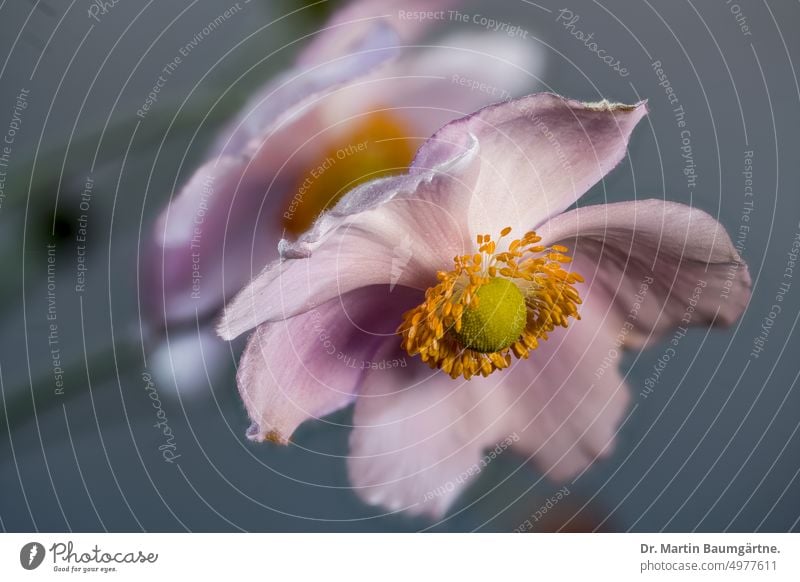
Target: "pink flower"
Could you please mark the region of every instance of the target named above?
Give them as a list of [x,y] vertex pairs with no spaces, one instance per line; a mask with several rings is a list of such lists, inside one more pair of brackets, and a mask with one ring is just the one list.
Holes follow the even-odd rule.
[[264,265],[278,257],[277,242],[284,236],[291,240],[311,226],[313,219],[355,184],[388,173],[405,171],[421,141],[447,122],[530,86],[541,66],[534,46],[476,28],[465,35],[463,27],[431,44],[429,32],[441,30],[447,20],[411,18],[415,12],[441,12],[459,3],[454,0],[358,0],[347,5],[313,36],[292,67],[261,89],[217,141],[207,161],[198,169],[158,219],[154,231],[154,247],[147,252],[145,269],[148,312],[157,325],[214,316],[225,298],[240,290]]
[[407,174],[369,181],[350,191],[296,240],[281,240],[279,259],[266,268],[228,306],[217,331],[228,340],[255,328],[240,362],[238,385],[252,423],[248,438],[286,443],[299,425],[355,403],[348,467],[353,488],[367,503],[440,517],[492,457],[511,449],[532,460],[543,473],[557,480],[572,477],[612,450],[617,430],[631,398],[616,365],[621,348],[640,349],[682,325],[728,325],[741,314],[749,298],[750,277],[722,226],[704,211],[670,201],[644,200],[567,209],[623,159],[631,132],[646,112],[645,104],[582,103],[550,94],[538,94],[486,108],[445,125],[420,147]]

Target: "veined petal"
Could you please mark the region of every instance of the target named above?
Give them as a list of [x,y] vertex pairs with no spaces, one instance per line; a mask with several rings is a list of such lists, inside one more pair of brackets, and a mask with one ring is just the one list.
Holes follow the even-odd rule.
[[468,199],[476,178],[477,143],[473,142],[465,149],[451,148],[451,157],[433,167],[417,166],[407,175],[376,180],[365,184],[348,193],[333,209],[320,217],[314,227],[294,242],[283,240],[280,245],[282,260],[270,265],[259,275],[226,307],[218,332],[223,338],[231,339],[265,321],[274,321],[294,316],[341,294],[360,287],[378,284],[405,286],[425,290],[435,278],[436,272],[451,265],[453,255],[462,254],[469,243],[464,237],[465,208],[457,201]]
[[253,423],[247,435],[252,440],[286,443],[297,427],[307,419],[324,416],[350,403],[360,385],[366,363],[371,362],[379,349],[387,343],[397,344],[394,327],[402,312],[420,299],[419,294],[403,288],[389,292],[388,287],[372,287],[361,289],[331,300],[315,309],[288,320],[260,325],[250,338],[240,362],[237,380],[242,399]]
[[740,316],[749,300],[751,284],[749,272],[722,225],[704,211],[681,204],[657,200],[645,200],[579,208],[552,219],[539,230],[545,244],[561,243],[569,247],[574,259],[574,269],[587,279],[587,291],[581,294],[586,304],[603,304],[610,309],[608,317],[633,326],[623,334],[627,346],[639,347],[679,326],[700,325],[730,325]]
[[517,414],[509,400],[510,392],[496,386],[503,381],[502,374],[462,383],[455,382],[442,372],[433,372],[412,358],[407,369],[373,371],[365,378],[363,392],[356,401],[347,470],[356,494],[370,504],[382,506],[393,511],[405,510],[408,514],[424,514],[437,518],[443,515],[486,465],[484,458],[485,450],[501,446],[501,452],[509,449],[514,440]]
[[604,101],[599,103],[583,103],[547,93],[540,93],[516,100],[487,107],[470,116],[450,123],[432,137],[443,144],[462,143],[469,136],[475,136],[481,145],[481,172],[469,210],[470,229],[473,234],[497,232],[506,226],[512,226],[517,233],[535,229],[548,218],[563,212],[623,159],[632,130],[646,113],[645,102],[633,105],[615,104]]

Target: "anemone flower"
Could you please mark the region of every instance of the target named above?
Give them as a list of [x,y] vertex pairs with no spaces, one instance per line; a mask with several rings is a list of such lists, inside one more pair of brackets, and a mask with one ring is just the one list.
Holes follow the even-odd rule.
[[444,18],[415,18],[414,14],[438,12],[460,3],[453,0],[358,0],[347,5],[311,38],[293,67],[259,89],[240,114],[219,137],[205,163],[201,165],[156,221],[152,248],[145,254],[145,300],[150,320],[159,326],[213,317],[222,306],[224,298],[240,290],[266,264],[277,257],[277,242],[284,236],[293,239],[308,228],[319,213],[333,206],[342,195],[361,181],[406,170],[419,144],[443,124],[485,105],[529,90],[542,66],[535,45],[475,27],[460,26],[455,34]]
[[297,240],[280,242],[280,258],[264,270],[227,306],[217,331],[227,340],[254,329],[239,365],[238,386],[252,423],[246,435],[252,440],[287,443],[298,426],[355,402],[347,470],[355,491],[369,503],[417,514],[443,515],[467,484],[496,456],[514,449],[555,480],[573,477],[610,450],[631,397],[614,361],[622,348],[640,348],[678,327],[731,324],[741,313],[749,297],[750,277],[722,225],[703,211],[677,203],[651,199],[567,209],[623,159],[632,129],[646,113],[646,104],[583,103],[550,94],[537,94],[485,108],[444,126],[420,147],[407,173],[366,182],[348,193]]

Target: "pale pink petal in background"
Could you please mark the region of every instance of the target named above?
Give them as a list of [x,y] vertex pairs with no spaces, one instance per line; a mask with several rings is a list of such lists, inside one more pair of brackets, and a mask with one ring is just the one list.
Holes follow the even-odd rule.
[[[262,100],[264,106],[249,109],[245,118],[233,124],[217,154],[199,169],[162,213],[154,228],[154,240],[145,261],[147,284],[145,298],[152,318],[158,321],[193,318],[196,308],[202,316],[219,307],[223,297],[239,289],[251,275],[253,262],[263,264],[276,255],[275,245],[280,236],[279,221],[261,208],[270,188],[290,193],[296,182],[296,176],[289,176],[272,185],[272,180],[280,166],[274,163],[250,164],[262,141],[258,136],[270,131],[282,119],[297,115],[317,93],[362,75],[382,61],[395,55],[391,30],[382,25],[373,36],[366,37],[362,46],[354,47],[354,55],[328,64],[325,72],[303,73],[295,71],[290,85],[284,77],[270,83]],[[192,276],[197,264],[202,275],[202,293],[197,293],[196,278]],[[271,141],[268,150],[274,149]]]
[[364,362],[370,362],[384,345],[397,343],[394,323],[404,311],[420,301],[421,294],[400,287],[391,292],[385,285],[365,288],[332,299],[315,309],[285,321],[261,324],[251,337],[239,364],[238,383],[241,396],[253,425],[247,435],[253,440],[269,440],[286,443],[299,424],[310,418],[319,418],[350,404],[361,384],[365,373]]
[[485,449],[495,447],[499,441],[511,436],[519,423],[508,392],[497,386],[509,381],[504,375],[498,374],[478,382],[455,381],[445,374],[430,369],[415,358],[409,358],[409,368],[370,372],[355,406],[348,470],[354,491],[369,504],[381,506],[391,511],[404,510],[410,514],[422,514],[440,518],[480,472],[480,461]]

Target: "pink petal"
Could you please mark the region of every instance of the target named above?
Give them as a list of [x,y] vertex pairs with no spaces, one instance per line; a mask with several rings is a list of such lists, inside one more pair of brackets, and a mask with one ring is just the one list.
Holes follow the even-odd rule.
[[[473,477],[469,468],[480,462],[484,450],[509,435],[514,442],[513,449],[529,457],[547,477],[562,481],[575,476],[597,460],[610,454],[630,400],[629,391],[618,370],[621,330],[640,280],[649,273],[649,263],[655,263],[654,283],[634,322],[637,327],[626,336],[630,343],[641,344],[651,329],[660,334],[676,326],[692,296],[699,274],[708,282],[695,305],[691,323],[731,323],[741,312],[749,294],[749,274],[721,226],[706,213],[679,204],[649,201],[578,209],[551,220],[541,229],[547,244],[559,242],[576,248],[576,269],[589,278],[579,289],[583,297],[580,319],[565,329],[558,328],[525,360],[515,363],[510,370],[461,384],[435,374],[422,381],[397,372],[369,375],[356,405],[355,427],[351,439],[350,475],[356,490],[366,501],[392,509],[441,516]],[[719,292],[731,281],[728,303],[720,304]],[[682,303],[669,292],[681,288]]]
[[369,182],[351,191],[330,211],[324,214],[307,233],[294,243],[281,241],[282,261],[268,267],[227,306],[218,331],[223,338],[230,339],[263,322],[280,320],[301,313],[350,290],[377,284],[398,285],[424,290],[434,281],[437,270],[451,268],[453,257],[469,246],[462,229],[465,219],[463,206],[459,207],[457,200],[469,198],[475,178],[477,144],[473,143],[466,149],[451,148],[451,157],[431,169],[421,166],[412,169],[411,174]]
[[345,50],[354,40],[363,36],[365,29],[377,23],[391,26],[399,35],[404,44],[412,43],[428,31],[430,27],[440,25],[443,21],[436,19],[417,19],[404,17],[406,14],[417,12],[433,12],[445,10],[461,3],[460,0],[354,0],[336,13],[304,51],[300,59],[300,64],[310,64],[329,59]]
[[484,378],[476,377],[467,382],[456,381],[439,372],[433,372],[412,358],[407,370],[370,371],[356,403],[348,469],[355,492],[369,504],[382,506],[390,510],[441,517],[487,465],[499,455],[513,449],[531,459],[547,477],[558,480],[569,478],[612,451],[617,430],[627,408],[631,396],[615,367],[596,379],[594,373],[613,346],[613,329],[604,324],[602,311],[583,309],[583,320],[566,330],[559,328],[527,360],[517,361],[511,368]]
[[421,142],[450,121],[471,113],[489,104],[509,99],[513,96],[529,93],[537,84],[544,65],[543,53],[534,45],[491,33],[461,32],[444,37],[433,46],[407,47],[400,58],[388,65],[375,70],[370,76],[336,91],[320,103],[321,126],[329,127],[367,111],[385,110],[408,125],[410,138],[416,138]]
[[441,517],[486,465],[483,450],[502,446],[502,452],[508,449],[513,441],[516,414],[509,399],[509,392],[496,385],[505,380],[501,373],[478,381],[462,382],[453,380],[441,372],[434,372],[414,358],[409,358],[408,368],[372,371],[364,378],[363,389],[356,402],[348,463],[349,476],[355,492],[369,504],[382,506],[390,510]]
[[476,136],[481,148],[481,172],[469,210],[471,233],[497,233],[508,225],[516,232],[524,233],[565,210],[612,169],[623,159],[631,132],[647,110],[644,102],[633,105],[602,103],[583,103],[547,93],[540,93],[507,103],[490,106],[472,115],[448,124],[431,139],[445,144],[464,143],[468,136]]
[[628,407],[631,395],[615,364],[598,374],[614,345],[617,329],[605,316],[604,310],[587,302],[581,308],[581,320],[572,322],[567,329],[558,328],[530,354],[529,359],[518,362],[510,372],[515,376],[509,380],[519,386],[519,400],[515,404],[525,415],[519,427],[520,442],[514,448],[532,459],[542,473],[553,480],[564,480],[575,476],[599,458],[607,456],[613,451],[616,433]]
[[602,304],[611,309],[609,316],[615,318],[620,327],[627,322],[632,329],[622,334],[627,346],[638,347],[680,326],[713,324],[730,325],[741,315],[750,297],[751,282],[748,270],[721,224],[701,210],[677,203],[657,200],[645,200],[579,208],[551,220],[540,230],[546,244],[559,242],[574,250],[574,269],[589,281],[588,291],[582,297],[586,303]]
[[247,435],[252,440],[286,443],[297,427],[307,419],[324,416],[348,404],[361,384],[366,362],[370,362],[383,344],[397,345],[395,330],[402,312],[421,301],[419,294],[403,288],[396,289],[390,294],[387,287],[372,287],[358,290],[330,301],[313,310],[288,320],[260,325],[250,338],[241,360],[237,377],[240,393],[253,424]]

